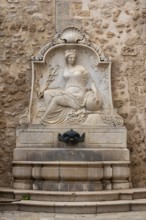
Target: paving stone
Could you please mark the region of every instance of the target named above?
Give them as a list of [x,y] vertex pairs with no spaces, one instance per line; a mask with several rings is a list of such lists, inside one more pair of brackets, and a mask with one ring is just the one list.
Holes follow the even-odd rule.
[[20,212],[14,211],[16,212],[0,212],[0,220],[146,220],[146,211],[142,212],[134,212],[116,213],[110,213],[94,215],[89,215],[91,214],[86,215],[82,214],[83,215],[78,215],[60,214],[56,214],[40,213]]

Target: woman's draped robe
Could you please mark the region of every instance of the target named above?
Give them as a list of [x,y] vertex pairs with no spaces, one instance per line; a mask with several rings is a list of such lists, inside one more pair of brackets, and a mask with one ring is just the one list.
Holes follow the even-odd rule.
[[41,121],[42,124],[57,124],[64,123],[67,119],[69,115],[78,110],[86,108],[85,107],[85,105],[87,100],[90,95],[94,96],[94,94],[91,90],[87,92],[86,87],[88,80],[88,75],[84,67],[80,66],[75,66],[75,67],[68,69],[70,68],[65,68],[64,74],[63,76],[66,83],[66,86],[64,90],[60,89],[52,89],[44,91],[44,98],[46,106],[46,111],[44,115],[42,116]]

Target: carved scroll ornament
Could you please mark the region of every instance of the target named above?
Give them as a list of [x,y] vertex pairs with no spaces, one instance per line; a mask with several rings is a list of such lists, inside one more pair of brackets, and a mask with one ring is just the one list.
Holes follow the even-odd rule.
[[21,116],[19,118],[19,123],[21,126],[25,126],[29,124],[29,111],[27,107],[25,110],[25,113]]
[[102,112],[101,116],[103,120],[106,124],[118,126],[122,126],[123,124],[123,118],[119,115],[117,113],[117,109],[104,109]]

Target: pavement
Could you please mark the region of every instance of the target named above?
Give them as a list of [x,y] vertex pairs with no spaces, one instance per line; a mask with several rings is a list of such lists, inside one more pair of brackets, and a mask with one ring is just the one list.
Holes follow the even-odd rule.
[[56,214],[40,213],[15,211],[7,211],[3,212],[0,212],[0,220],[146,220],[146,211],[136,212],[128,212],[114,213],[110,213],[94,215],[88,214],[88,215],[64,214]]

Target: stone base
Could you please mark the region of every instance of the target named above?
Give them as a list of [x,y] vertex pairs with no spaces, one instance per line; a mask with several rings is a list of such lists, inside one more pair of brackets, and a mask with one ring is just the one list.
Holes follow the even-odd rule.
[[[17,139],[16,148],[13,154],[13,187],[16,189],[27,189],[55,191],[95,191],[104,189],[108,190],[112,189],[129,188],[130,171],[129,164],[129,151],[126,147],[126,129],[123,127],[121,128],[105,126],[96,127],[87,125],[81,127],[77,126],[69,127],[63,125],[47,127],[39,125],[33,125],[33,126],[17,129]],[[85,132],[85,141],[74,145],[67,144],[58,140],[58,133],[64,134],[63,133],[71,129],[71,128],[81,135]]]
[[[76,149],[80,148],[95,149],[104,149],[111,148],[116,150],[117,149],[123,149],[127,148],[126,141],[127,143],[127,136],[125,127],[105,126],[91,126],[87,125],[79,126],[71,125],[73,126],[61,125],[53,125],[49,126],[37,125],[33,125],[24,128],[20,128],[22,127],[17,128],[16,137],[17,138],[16,143],[16,147],[19,148],[39,148],[37,149],[44,148],[67,148],[65,149],[71,148]],[[77,132],[81,135],[85,132],[85,140],[82,142],[75,144],[77,145],[71,146],[63,142],[59,141],[58,138],[59,133],[62,134],[70,130],[71,129],[72,129]]]
[[36,162],[31,162],[27,161],[21,162],[13,162],[13,175],[14,179],[13,184],[13,188],[18,189],[33,189],[37,190],[60,191],[95,191],[104,189],[108,190],[113,189],[129,188],[129,181],[130,173],[129,162],[117,162],[113,161],[103,162],[78,162],[74,161],[70,162],[71,161],[59,162],[42,162],[44,161]]

